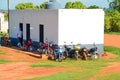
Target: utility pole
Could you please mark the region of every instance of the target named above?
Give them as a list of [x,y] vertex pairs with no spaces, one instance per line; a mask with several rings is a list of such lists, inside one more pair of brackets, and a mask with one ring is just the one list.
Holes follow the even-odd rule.
[[10,5],[10,0],[7,0],[8,10],[8,34],[9,32],[9,28],[10,26],[9,21],[9,17]]

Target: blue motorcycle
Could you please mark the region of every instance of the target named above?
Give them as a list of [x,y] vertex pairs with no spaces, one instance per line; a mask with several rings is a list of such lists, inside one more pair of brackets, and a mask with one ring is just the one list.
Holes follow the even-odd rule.
[[63,52],[61,48],[57,48],[59,49],[54,49],[54,59],[57,60],[57,58],[59,62],[62,62],[63,58]]

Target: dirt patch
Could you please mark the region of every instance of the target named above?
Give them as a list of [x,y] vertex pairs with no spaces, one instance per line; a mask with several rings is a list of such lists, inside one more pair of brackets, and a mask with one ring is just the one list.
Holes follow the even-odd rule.
[[99,80],[96,78],[90,78],[87,80]]
[[100,55],[99,58],[108,58],[108,59],[112,58],[116,58],[118,56],[116,55],[108,52],[104,52],[104,54]]
[[[0,45],[0,50],[9,53],[8,55],[0,55],[0,58],[3,59],[7,60],[20,61],[18,62],[14,62],[6,64],[0,64],[0,80],[14,80],[22,78],[30,78],[40,76],[44,76],[57,73],[60,72],[67,70],[63,68],[47,68],[43,67],[39,68],[34,68],[30,67],[30,64],[33,63],[39,62],[40,59],[33,57],[32,57],[21,51],[14,48],[2,47]],[[113,35],[105,34],[104,39],[105,40],[104,45],[106,46],[110,46],[119,47],[120,49],[120,36],[116,35]],[[105,74],[111,72],[120,72],[120,64],[119,62],[117,63],[110,63],[110,66],[109,66],[104,69],[100,71],[100,74]],[[107,53],[107,55],[104,55],[100,58],[114,58],[117,56],[110,53]],[[95,78],[91,78],[88,80],[98,80]]]
[[6,64],[0,64],[0,80],[14,80],[22,78],[30,78],[40,76],[44,76],[48,75],[53,74],[67,70],[64,68],[50,68],[46,67],[48,68],[44,67],[34,68],[30,67],[30,64],[39,62],[40,60],[40,58],[36,58],[27,54],[27,53],[31,54],[32,53],[22,51],[17,49],[13,47],[14,48],[10,48],[2,46],[2,48],[0,45],[0,51],[3,51],[8,53],[9,54],[5,54],[1,55],[3,54],[0,55],[0,59],[11,60],[15,62],[11,62]]
[[104,69],[100,71],[100,74],[103,75],[107,75],[109,73],[116,72],[120,72],[120,62],[113,62],[115,63],[111,62],[113,63],[109,63],[109,66],[104,68]]
[[104,36],[104,45],[107,46],[112,46],[120,48],[120,35],[116,35],[106,34]]
[[0,51],[3,51],[9,53],[5,55],[0,55],[0,58],[7,60],[21,61],[25,61],[34,62],[38,62],[40,60],[38,58],[32,57],[26,54],[26,52],[19,50],[13,47],[12,48],[1,46],[0,47]]
[[44,68],[46,67],[33,68],[28,65],[32,64],[28,62],[13,62],[15,63],[1,64],[0,65],[0,80],[13,80],[26,78],[30,78],[40,76],[44,76],[57,73],[60,72],[67,70],[63,68]]

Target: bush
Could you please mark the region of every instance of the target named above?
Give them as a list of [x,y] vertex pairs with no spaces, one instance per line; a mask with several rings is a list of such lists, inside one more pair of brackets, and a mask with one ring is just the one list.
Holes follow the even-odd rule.
[[110,30],[114,32],[119,32],[120,30],[120,12],[116,10],[115,11],[111,10],[113,11],[107,11],[105,17],[105,26],[104,24],[105,28],[105,31]]

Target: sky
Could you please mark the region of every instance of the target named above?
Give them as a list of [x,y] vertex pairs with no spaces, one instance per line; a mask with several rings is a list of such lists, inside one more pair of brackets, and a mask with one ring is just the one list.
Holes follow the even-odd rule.
[[[80,0],[83,4],[87,6],[87,7],[92,5],[96,5],[102,8],[108,8],[109,6],[108,0]],[[50,0],[10,0],[10,7],[11,11],[13,9],[15,9],[15,5],[19,3],[30,2],[31,2],[35,5],[39,5],[43,2],[48,1]],[[7,0],[0,0],[0,9],[7,10]],[[61,3],[62,7],[64,7],[67,1],[78,1],[76,0],[57,0]]]

